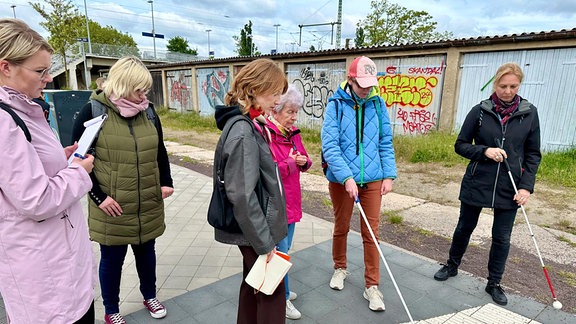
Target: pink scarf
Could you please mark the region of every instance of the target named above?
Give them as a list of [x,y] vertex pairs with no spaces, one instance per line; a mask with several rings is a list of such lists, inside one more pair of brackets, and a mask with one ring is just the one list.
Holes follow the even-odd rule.
[[113,93],[109,99],[119,110],[120,115],[127,118],[132,117],[143,111],[147,109],[149,105],[149,100],[145,99],[139,103],[135,103],[128,100],[124,98],[117,98]]

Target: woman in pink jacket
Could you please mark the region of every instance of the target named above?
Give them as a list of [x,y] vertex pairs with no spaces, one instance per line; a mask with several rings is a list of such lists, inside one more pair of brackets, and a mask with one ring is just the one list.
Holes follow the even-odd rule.
[[[286,209],[288,228],[288,235],[276,247],[281,251],[287,253],[291,246],[295,228],[295,223],[300,221],[302,217],[302,211],[300,177],[300,172],[305,172],[311,167],[312,163],[303,145],[299,129],[294,126],[299,111],[303,103],[303,96],[294,85],[289,85],[287,92],[282,96],[280,104],[275,107],[268,119],[267,126],[270,136],[270,146],[274,160],[277,164],[281,176],[286,199]],[[297,294],[289,290],[288,274],[284,279],[286,290],[286,319],[299,319],[302,315],[294,306],[291,301],[297,298]]]
[[[69,166],[68,159],[78,144],[63,149],[46,121],[42,108],[31,100],[39,97],[48,82],[53,82],[50,73],[52,48],[42,37],[23,22],[15,19],[0,19],[0,105],[4,106],[0,111],[0,289],[10,324],[33,323],[94,323],[93,290],[96,278],[95,265],[85,219],[80,202],[92,185],[89,175],[93,166],[93,156],[86,156],[83,160],[76,157]],[[17,119],[22,119],[25,126],[17,126]],[[29,131],[30,141],[25,135],[24,129]]]

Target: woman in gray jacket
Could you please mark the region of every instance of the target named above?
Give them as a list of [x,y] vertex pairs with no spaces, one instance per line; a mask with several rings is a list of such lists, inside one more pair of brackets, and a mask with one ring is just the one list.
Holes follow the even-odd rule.
[[287,235],[287,226],[284,196],[277,170],[269,146],[269,135],[264,125],[266,121],[263,115],[270,113],[275,106],[279,104],[281,95],[287,91],[287,81],[281,69],[270,59],[258,59],[243,67],[234,80],[231,89],[225,97],[226,106],[216,106],[215,117],[219,129],[227,128],[217,145],[214,160],[214,190],[218,190],[217,185],[217,170],[222,170],[226,195],[233,208],[234,217],[239,226],[239,231],[227,231],[215,229],[215,239],[222,243],[238,245],[243,257],[243,278],[240,289],[237,323],[268,323],[285,323],[285,287],[281,283],[272,295],[266,295],[260,292],[256,293],[244,280],[259,255],[268,255],[268,261],[276,250],[276,244]]

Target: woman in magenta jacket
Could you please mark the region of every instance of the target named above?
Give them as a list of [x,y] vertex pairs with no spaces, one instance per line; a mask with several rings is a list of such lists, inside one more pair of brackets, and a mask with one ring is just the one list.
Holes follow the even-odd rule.
[[[297,116],[299,110],[302,106],[303,100],[303,96],[293,85],[289,85],[287,92],[282,96],[280,104],[276,106],[272,113],[268,118],[267,125],[269,132],[270,146],[273,157],[278,166],[282,180],[286,199],[286,206],[288,229],[288,235],[277,246],[280,251],[287,253],[291,246],[295,228],[295,223],[300,221],[302,217],[301,188],[300,185],[300,172],[305,172],[311,167],[312,163],[303,145],[299,129],[294,126]],[[297,297],[296,293],[290,291],[288,276],[287,274],[284,280],[286,291],[286,317],[289,319],[299,319],[301,315],[291,302]]]

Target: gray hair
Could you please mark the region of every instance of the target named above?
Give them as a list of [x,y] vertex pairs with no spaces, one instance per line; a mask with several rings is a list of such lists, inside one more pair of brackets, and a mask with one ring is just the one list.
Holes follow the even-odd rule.
[[294,84],[289,84],[286,93],[282,95],[280,103],[274,108],[274,111],[278,113],[279,112],[283,110],[286,105],[287,104],[291,104],[295,105],[299,108],[301,108],[303,104],[304,99],[303,95],[297,88]]

